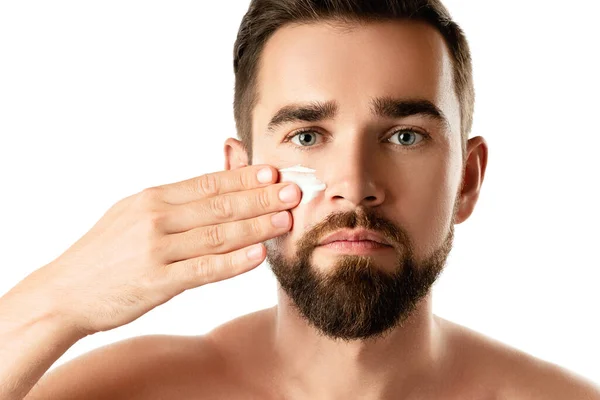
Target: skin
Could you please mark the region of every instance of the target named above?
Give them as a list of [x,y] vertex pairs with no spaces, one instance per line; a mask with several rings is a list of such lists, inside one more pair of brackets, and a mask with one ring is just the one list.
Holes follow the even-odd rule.
[[[474,210],[483,182],[489,153],[483,137],[470,138],[464,160],[461,155],[459,103],[453,88],[450,57],[441,36],[432,28],[420,23],[395,22],[338,27],[323,23],[284,27],[276,32],[264,49],[258,82],[260,97],[253,114],[253,164],[269,164],[280,168],[300,164],[317,170],[317,176],[328,188],[310,203],[292,208],[293,225],[276,249],[290,259],[305,232],[332,212],[373,207],[410,237],[416,261],[425,259],[444,243],[450,226],[466,221]],[[171,398],[288,399],[566,399],[600,399],[600,392],[585,380],[561,368],[511,348],[433,314],[431,291],[419,301],[409,319],[378,340],[337,341],[323,336],[294,308],[289,295],[279,286],[277,306],[232,320],[203,336],[189,337],[157,335],[128,339],[91,352],[52,371],[27,398],[60,398],[152,399]],[[369,99],[379,96],[422,98],[433,102],[449,119],[448,129],[420,115],[396,120],[371,115]],[[280,126],[271,136],[266,133],[269,121],[279,108],[295,101],[337,101],[336,117],[316,122],[297,122]],[[432,139],[410,149],[386,140],[395,129],[409,126],[430,133]],[[308,126],[323,134],[326,139],[304,152],[295,143],[283,143],[284,136]],[[226,169],[232,170],[248,166],[248,156],[239,140],[229,139],[225,142]],[[317,248],[312,255],[312,266],[326,274],[334,272],[338,255]],[[393,253],[373,254],[374,267],[386,272],[394,268],[396,257]],[[68,382],[77,382],[67,394],[64,390]]]
[[[360,206],[376,208],[388,219],[404,229],[412,241],[416,259],[422,259],[441,246],[447,234],[462,175],[459,104],[452,85],[450,59],[443,43],[433,29],[420,24],[390,23],[364,26],[344,30],[324,24],[286,27],[277,32],[265,47],[259,78],[260,99],[253,114],[253,162],[285,166],[300,164],[317,170],[317,177],[327,184],[327,189],[308,205],[301,205],[292,210],[294,226],[282,245],[284,254],[293,254],[295,244],[310,225],[319,222],[330,212],[352,210]],[[280,360],[276,370],[281,371],[281,391],[316,398],[387,398],[393,394],[405,395],[436,380],[441,366],[445,363],[446,337],[431,310],[432,299],[430,293],[422,300],[404,328],[398,329],[382,340],[339,343],[322,337],[295,312],[286,293],[278,288],[279,305],[274,317],[273,347]],[[378,96],[424,98],[436,104],[448,118],[451,131],[422,116],[394,120],[373,116],[370,110],[370,99]],[[335,100],[340,106],[335,118],[316,123],[302,122],[283,125],[271,136],[264,133],[271,116],[282,106],[297,101],[324,101]],[[455,223],[461,223],[469,217],[477,201],[487,161],[487,146],[482,137],[469,141],[466,181]],[[431,134],[431,140],[409,148],[379,138],[401,127],[416,127]],[[293,143],[280,143],[286,135],[304,127],[313,127],[324,134],[310,150],[302,151]],[[317,248],[313,254],[313,264],[323,271],[331,269],[339,255]],[[232,169],[245,165],[244,151],[232,141],[228,141]],[[392,252],[382,252],[373,256],[378,264],[387,271],[393,268],[396,255]]]
[[[318,178],[327,184],[327,189],[308,205],[300,205],[292,210],[294,225],[289,235],[281,242],[279,251],[290,256],[306,230],[332,212],[352,210],[362,206],[375,208],[407,233],[412,242],[417,261],[424,259],[441,246],[448,233],[448,226],[465,222],[474,210],[483,182],[488,156],[487,144],[481,136],[468,141],[465,161],[461,155],[459,102],[454,90],[450,55],[440,33],[426,24],[398,22],[347,26],[343,29],[325,23],[283,27],[270,39],[264,50],[258,81],[260,97],[253,114],[253,162],[285,167],[300,164],[316,170]],[[254,355],[258,365],[267,365],[271,373],[276,371],[278,392],[293,398],[361,398],[368,399],[401,398],[494,398],[508,394],[514,385],[507,385],[506,378],[519,379],[513,369],[522,363],[521,372],[553,368],[542,363],[433,315],[431,291],[422,299],[404,327],[398,327],[384,339],[341,342],[322,337],[294,308],[288,295],[278,287],[278,306],[264,314],[264,334],[269,340],[269,357]],[[394,119],[372,116],[369,100],[378,96],[421,98],[434,102],[448,119],[449,128],[422,116]],[[279,108],[292,102],[337,101],[338,113],[332,118],[316,122],[298,122],[281,125],[273,134],[266,134],[269,120]],[[424,145],[410,149],[379,138],[401,127],[415,127],[430,133],[432,139]],[[247,164],[246,154],[239,142],[230,138],[225,149],[229,168],[238,168]],[[316,135],[314,147],[300,149],[300,141],[283,143],[284,137],[304,128],[313,128],[324,136]],[[313,265],[324,273],[332,270],[339,255],[317,248],[312,255]],[[240,336],[227,334],[227,328],[213,332],[226,353]],[[373,255],[378,267],[389,270],[394,267],[395,255],[389,252]],[[461,353],[462,346],[472,349]]]

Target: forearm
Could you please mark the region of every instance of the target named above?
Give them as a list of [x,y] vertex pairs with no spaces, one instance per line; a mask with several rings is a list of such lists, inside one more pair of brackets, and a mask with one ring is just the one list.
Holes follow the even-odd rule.
[[0,298],[0,400],[22,400],[54,362],[60,358],[65,352],[79,340],[85,336],[66,323],[64,318],[43,299],[36,300],[22,294],[17,294],[13,291]]

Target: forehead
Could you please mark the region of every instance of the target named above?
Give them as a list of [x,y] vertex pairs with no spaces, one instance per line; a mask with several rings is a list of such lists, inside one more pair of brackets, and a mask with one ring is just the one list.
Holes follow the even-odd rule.
[[324,22],[287,25],[277,30],[267,42],[263,50],[258,70],[257,91],[257,101],[253,116],[253,129],[264,130],[265,119],[277,109],[290,103],[306,101],[336,101],[342,110],[355,113],[360,109],[364,109],[371,99],[382,96],[397,98],[421,98],[430,100],[444,111],[450,120],[453,132],[458,121],[452,121],[458,114],[455,109],[458,101],[454,92],[452,65],[447,47],[441,34],[433,27],[423,22],[411,21],[391,21],[387,22],[336,24]]

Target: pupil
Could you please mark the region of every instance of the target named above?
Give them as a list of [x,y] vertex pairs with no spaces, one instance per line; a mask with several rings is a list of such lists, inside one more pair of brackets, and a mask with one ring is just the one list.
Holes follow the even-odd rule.
[[303,142],[309,142],[305,144],[310,144],[311,140],[311,136],[309,134],[305,133],[303,133],[302,135],[301,133],[300,141]]
[[[407,137],[405,136],[410,134],[408,133],[404,133],[400,135],[404,138],[405,138]],[[410,142],[410,139],[409,140]]]

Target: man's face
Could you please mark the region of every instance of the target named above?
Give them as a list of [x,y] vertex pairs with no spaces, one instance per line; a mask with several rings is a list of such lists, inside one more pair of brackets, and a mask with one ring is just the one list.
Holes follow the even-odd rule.
[[[267,243],[267,258],[282,288],[303,317],[330,338],[361,339],[381,335],[404,321],[427,292],[441,271],[452,246],[453,224],[462,174],[459,103],[454,91],[451,59],[442,37],[434,28],[418,22],[387,22],[333,26],[323,23],[289,26],[280,29],[269,39],[262,54],[258,77],[258,101],[253,113],[253,164],[267,163],[282,168],[299,164],[316,170],[317,178],[328,186],[315,199],[292,210],[293,228],[289,233]],[[386,237],[389,246],[374,246],[372,242],[353,243],[339,242],[327,246],[319,245],[325,236],[344,228],[351,230],[368,229]],[[402,105],[408,100],[420,102],[412,106]]]

